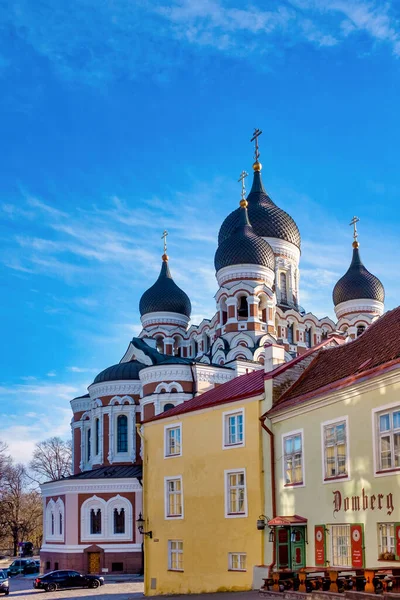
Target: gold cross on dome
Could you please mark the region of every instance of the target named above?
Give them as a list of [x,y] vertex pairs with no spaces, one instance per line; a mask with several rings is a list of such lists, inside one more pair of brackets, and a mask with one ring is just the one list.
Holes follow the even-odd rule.
[[255,160],[257,163],[260,155],[259,152],[258,138],[262,133],[262,131],[257,128],[255,128],[253,134],[253,136],[250,141],[252,142],[255,141],[255,153],[254,158],[255,156]]
[[360,220],[357,216],[353,216],[353,217],[349,225],[354,227],[354,234],[353,232],[354,241],[357,241],[358,235],[357,228],[357,224]]
[[245,200],[246,191],[245,188],[245,179],[248,175],[248,173],[247,172],[243,170],[238,180],[238,182],[241,182],[242,187],[241,196],[242,200]]
[[167,252],[167,243],[166,239],[168,235],[168,233],[165,229],[161,237],[164,241],[164,254],[168,253]]

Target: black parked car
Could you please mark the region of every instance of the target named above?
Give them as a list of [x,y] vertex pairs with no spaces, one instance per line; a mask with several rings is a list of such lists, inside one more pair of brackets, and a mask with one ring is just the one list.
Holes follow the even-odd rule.
[[104,577],[93,575],[83,575],[76,571],[66,570],[57,570],[38,577],[33,581],[33,587],[37,589],[43,589],[50,592],[63,588],[70,588],[85,587],[96,588],[104,584]]
[[7,571],[4,569],[0,569],[0,593],[7,595],[9,594],[9,581]]

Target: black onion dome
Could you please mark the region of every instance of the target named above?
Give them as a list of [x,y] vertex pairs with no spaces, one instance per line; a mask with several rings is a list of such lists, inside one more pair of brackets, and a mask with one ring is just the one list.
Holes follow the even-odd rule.
[[[258,236],[265,237],[282,239],[292,243],[300,249],[301,243],[301,237],[297,226],[293,219],[284,211],[277,206],[267,194],[263,185],[260,171],[255,170],[252,188],[247,198],[249,219],[253,227],[254,231]],[[240,209],[235,209],[224,221],[219,231],[218,242],[220,244],[232,234],[238,223]]]
[[93,384],[104,382],[122,380],[139,380],[139,373],[145,366],[145,365],[135,360],[110,366],[98,374],[94,380]]
[[360,257],[358,246],[353,248],[353,257],[349,269],[345,274],[336,284],[333,290],[333,300],[335,307],[339,304],[350,300],[367,299],[371,299],[379,301],[383,303],[385,295],[383,286],[379,279],[368,271],[363,264]]
[[261,237],[257,235],[249,221],[246,208],[239,208],[238,221],[235,228],[230,236],[222,241],[216,251],[214,262],[216,271],[228,266],[240,264],[254,264],[264,266],[274,270],[275,266],[275,259],[273,251],[270,245]]
[[178,287],[172,278],[167,261],[163,260],[159,277],[156,281],[141,297],[139,305],[139,309],[141,316],[149,313],[162,311],[178,313],[190,317],[191,311],[191,303],[189,298],[185,292]]

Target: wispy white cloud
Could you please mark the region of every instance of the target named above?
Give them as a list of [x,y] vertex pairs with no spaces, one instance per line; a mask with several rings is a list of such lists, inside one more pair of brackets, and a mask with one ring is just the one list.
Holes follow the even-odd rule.
[[100,369],[94,368],[81,367],[75,366],[70,366],[72,367],[67,367],[67,371],[75,373],[98,373]]
[[32,457],[34,449],[36,443],[53,436],[58,436],[64,439],[70,439],[70,426],[71,414],[68,407],[52,407],[51,414],[43,412],[33,411],[27,412],[23,417],[17,414],[13,420],[12,415],[2,414],[2,439],[7,445],[11,455],[16,462],[28,463]]
[[[373,49],[374,44],[386,44],[396,57],[400,52],[399,28],[394,2],[374,0],[278,0],[265,5],[231,0],[162,0],[158,2],[121,0],[100,3],[95,0],[78,0],[71,12],[63,0],[45,0],[33,6],[30,0],[20,0],[18,5],[12,5],[4,16],[5,21],[36,53],[49,59],[56,72],[65,79],[75,82],[81,80],[96,86],[103,85],[116,77],[135,79],[146,73],[161,81],[169,78],[169,72],[181,68],[186,60],[181,48],[183,43],[195,51],[210,51],[251,60],[255,54],[272,57],[299,44],[308,43],[318,48],[327,48],[338,45],[360,34],[366,35]],[[265,61],[252,61],[253,65],[265,66]]]

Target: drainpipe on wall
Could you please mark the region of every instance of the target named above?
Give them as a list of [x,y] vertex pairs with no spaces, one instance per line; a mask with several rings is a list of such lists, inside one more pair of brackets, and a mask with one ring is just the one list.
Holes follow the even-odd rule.
[[193,385],[192,397],[194,398],[197,394],[198,389],[197,388],[197,381],[195,377],[194,371],[195,363],[191,365],[190,365],[192,377]]
[[[140,437],[142,442],[142,467],[144,472],[144,468],[145,448],[144,449],[145,442],[145,438],[143,434],[142,427],[141,423],[136,423],[136,430]],[[144,575],[145,571],[144,566],[144,559],[145,561],[144,552],[144,536],[141,543],[141,575]],[[142,512],[144,507],[144,500],[143,477],[143,472],[142,474],[142,478],[139,482],[142,488]],[[135,536],[136,537],[137,533]]]
[[[261,426],[268,434],[270,438],[270,459],[271,477],[272,499],[272,518],[276,517],[276,487],[275,464],[275,458],[274,437],[273,433],[265,423],[266,417],[265,415],[260,418]],[[268,574],[270,574],[271,569],[275,566],[276,562],[276,544],[274,540],[273,545],[273,558],[272,562],[268,567]]]

